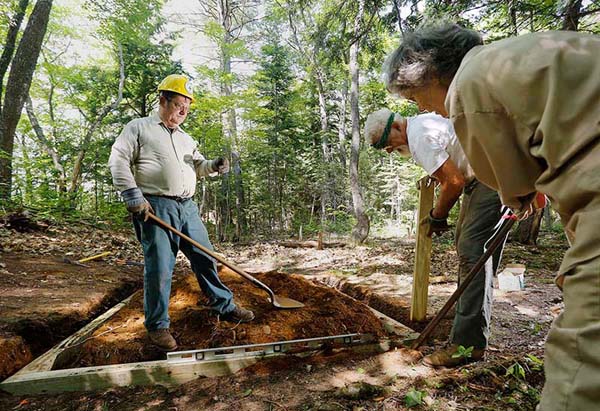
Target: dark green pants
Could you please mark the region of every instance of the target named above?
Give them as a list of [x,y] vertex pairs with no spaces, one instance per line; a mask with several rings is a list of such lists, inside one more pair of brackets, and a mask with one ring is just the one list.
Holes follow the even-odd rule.
[[[468,274],[479,258],[484,254],[487,246],[500,226],[499,222],[502,215],[506,210],[501,203],[497,193],[475,179],[465,187],[456,233],[456,244],[459,261],[459,284]],[[496,251],[466,289],[457,302],[455,316],[450,338],[451,343],[467,347],[486,348],[489,334],[491,315],[493,287],[493,278],[500,262],[504,243]]]

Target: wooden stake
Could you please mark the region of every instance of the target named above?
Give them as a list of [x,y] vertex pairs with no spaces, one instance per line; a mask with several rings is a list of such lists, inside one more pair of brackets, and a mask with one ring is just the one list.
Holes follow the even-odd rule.
[[413,283],[411,303],[410,318],[411,321],[421,321],[425,320],[427,312],[429,278],[432,241],[431,237],[427,237],[427,226],[420,223],[428,214],[433,207],[434,191],[434,182],[428,175],[417,182],[417,186],[419,190],[419,204],[417,234],[415,250],[415,262],[413,276]]

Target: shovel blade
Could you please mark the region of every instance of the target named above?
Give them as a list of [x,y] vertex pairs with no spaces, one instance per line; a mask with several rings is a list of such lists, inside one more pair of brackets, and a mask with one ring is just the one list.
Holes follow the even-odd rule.
[[285,309],[293,309],[300,308],[304,307],[304,304],[300,302],[287,297],[280,296],[276,295],[273,295],[272,302],[273,305],[278,308]]

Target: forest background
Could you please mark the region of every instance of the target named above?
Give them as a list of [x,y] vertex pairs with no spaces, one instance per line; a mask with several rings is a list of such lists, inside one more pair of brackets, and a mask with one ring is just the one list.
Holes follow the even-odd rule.
[[[169,73],[183,73],[194,79],[196,100],[183,128],[198,141],[201,152],[208,158],[229,157],[232,171],[224,176],[200,180],[196,195],[203,219],[216,241],[231,241],[310,236],[320,232],[350,236],[359,243],[370,236],[413,235],[418,195],[415,183],[425,173],[408,159],[368,148],[362,135],[364,119],[371,112],[385,106],[406,116],[418,113],[415,104],[388,95],[381,81],[381,66],[387,54],[393,50],[404,33],[428,21],[441,19],[460,23],[483,32],[486,43],[529,32],[561,29],[600,33],[600,0],[501,0],[497,1],[337,0],[201,0],[173,1],[153,0],[0,0],[0,212],[26,208],[45,218],[64,221],[83,220],[99,225],[119,225],[127,223],[127,212],[113,186],[107,164],[110,148],[124,125],[133,118],[149,115],[157,106],[157,83]],[[558,224],[550,211],[546,211],[548,226]],[[531,239],[532,224],[527,225],[525,237]]]

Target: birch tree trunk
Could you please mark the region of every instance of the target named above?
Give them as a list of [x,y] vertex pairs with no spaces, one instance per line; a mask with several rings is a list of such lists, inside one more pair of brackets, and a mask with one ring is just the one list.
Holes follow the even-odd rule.
[[[222,123],[224,135],[227,142],[224,155],[231,160],[231,169],[234,175],[235,217],[232,215],[230,202],[231,194],[231,189],[228,176],[222,176],[221,185],[220,213],[221,217],[217,228],[219,237],[222,241],[227,240],[227,226],[233,222],[235,232],[234,236],[237,241],[241,238],[245,221],[245,212],[243,178],[239,152],[238,151],[237,114],[234,107],[230,107],[222,115]],[[221,95],[229,99],[233,94],[231,81],[232,73],[230,48],[235,39],[233,31],[237,29],[233,27],[235,3],[228,0],[223,0],[214,3],[218,10],[218,22],[223,29],[223,38],[220,46],[221,62],[221,67],[224,79],[220,86]]]
[[315,74],[314,78],[317,86],[319,107],[320,119],[321,148],[322,150],[323,162],[325,169],[325,182],[322,186],[321,193],[321,224],[323,227],[327,219],[327,208],[328,204],[331,204],[331,187],[333,186],[331,180],[331,174],[329,166],[331,161],[331,156],[329,138],[329,124],[324,87],[324,76],[321,70],[313,63],[315,67]]
[[368,237],[370,226],[369,218],[365,213],[363,196],[358,173],[360,142],[359,109],[359,74],[358,55],[360,44],[360,38],[361,24],[364,11],[364,0],[358,0],[358,11],[355,19],[354,26],[355,41],[350,48],[350,61],[351,87],[350,98],[352,129],[352,138],[350,164],[350,182],[355,216],[357,220],[356,224],[352,231],[353,239],[358,243],[362,243]]
[[346,119],[347,107],[348,87],[348,83],[346,79],[344,79],[340,93],[340,99],[339,110],[340,112],[338,130],[338,151],[341,165],[342,169],[346,170],[347,166],[346,143]]

